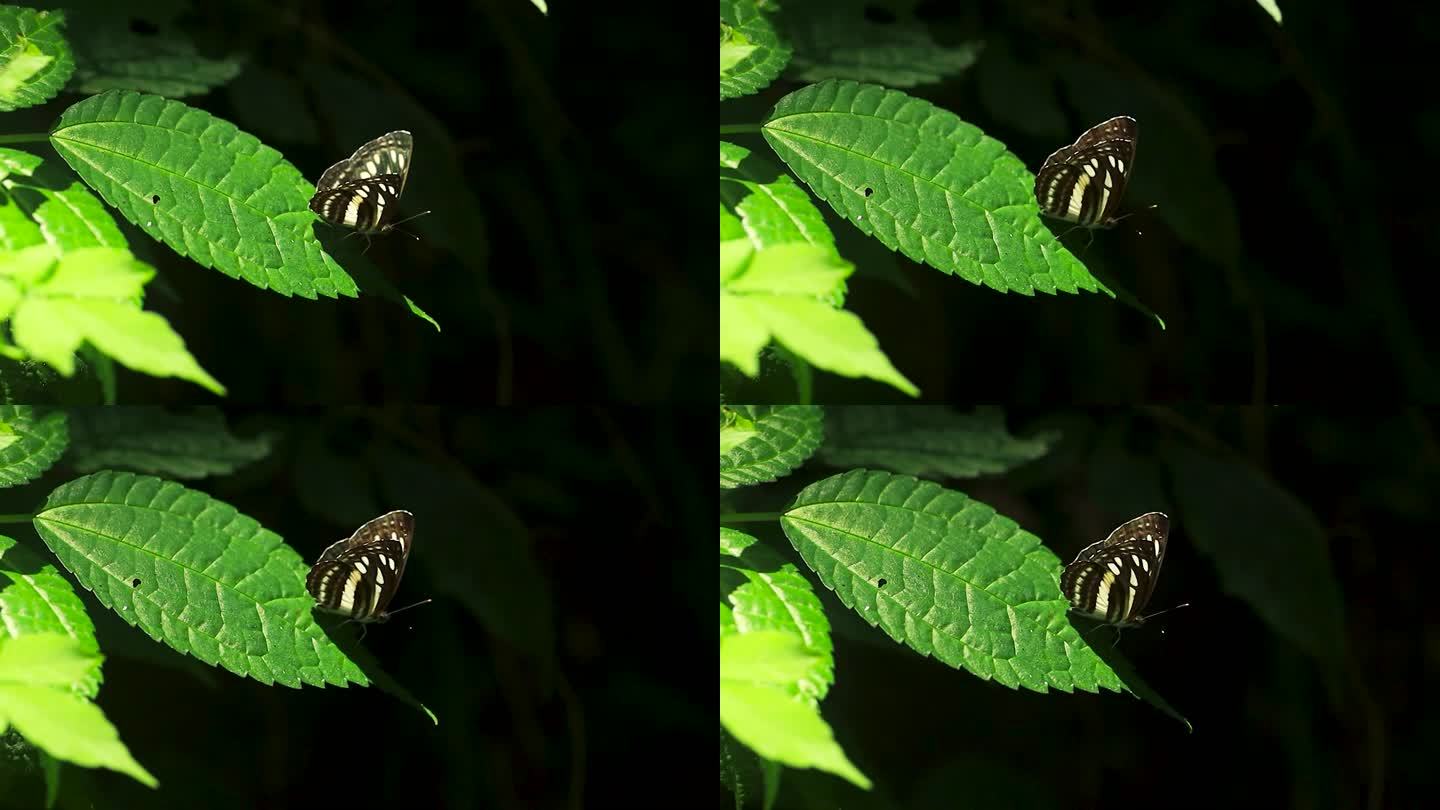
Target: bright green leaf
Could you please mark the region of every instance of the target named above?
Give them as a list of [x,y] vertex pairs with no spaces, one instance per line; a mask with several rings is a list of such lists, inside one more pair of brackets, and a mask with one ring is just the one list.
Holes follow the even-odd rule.
[[49,469],[65,450],[69,440],[65,412],[49,411],[21,405],[0,405],[0,420],[17,440],[0,449],[0,487],[12,487],[35,479]]
[[972,477],[1003,472],[1043,456],[1060,437],[1055,433],[1044,433],[1028,439],[1015,438],[1006,431],[1003,412],[995,408],[980,407],[972,413],[962,413],[945,406],[914,405],[910,406],[840,406],[826,409],[826,441],[819,455],[830,466],[882,468],[919,477]]
[[34,634],[12,635],[0,643],[0,682],[46,687],[70,687],[75,683],[90,676],[96,665],[97,653],[83,651],[77,640],[68,635],[42,633]]
[[76,173],[129,221],[184,256],[267,290],[309,298],[357,295],[356,284],[324,250],[312,231],[316,216],[307,207],[314,190],[296,168],[275,151],[222,119],[177,101],[128,91],[110,91],[85,99],[66,110],[51,131],[51,144]]
[[43,103],[58,94],[74,71],[74,62],[69,46],[60,30],[65,21],[64,12],[57,10],[43,11],[6,5],[0,7],[0,111],[10,111]]
[[834,247],[834,237],[819,210],[805,191],[775,163],[743,147],[722,141],[720,145],[720,198],[723,211],[732,213],[740,225],[737,235],[745,236],[758,251],[785,243],[799,242]]
[[53,61],[53,57],[42,53],[31,43],[25,43],[22,49],[0,67],[0,99],[9,102],[14,100],[22,87],[36,74]]
[[67,482],[53,491],[34,519],[35,529],[59,560],[106,607],[179,652],[267,684],[278,682],[288,686],[370,684],[370,679],[325,632],[312,616],[313,601],[303,583],[309,566],[280,537],[224,503],[173,482],[125,473],[101,472]]
[[127,248],[128,243],[107,208],[84,184],[54,161],[42,164],[37,157],[34,166],[21,177],[11,177],[4,180],[3,186],[15,204],[38,224],[45,240],[62,251],[91,247]]
[[10,537],[0,536],[0,615],[5,616],[4,633],[16,638],[41,634],[62,634],[76,640],[78,652],[86,657],[92,667],[64,683],[82,696],[93,698],[98,692],[101,680],[99,649],[92,621],[71,581],[62,576],[55,567]]
[[[830,248],[803,243],[787,243],[754,254],[742,270],[728,277],[721,289],[721,358],[753,377],[759,373],[758,351],[772,339],[816,367],[846,376],[870,378],[885,382],[913,396],[919,391],[894,367],[859,318],[826,302],[838,295],[841,281],[854,269]],[[737,242],[732,244],[738,249],[749,243]]]
[[[790,59],[791,48],[779,35],[770,19],[762,13],[754,0],[721,0],[720,5],[722,63],[720,79],[720,96],[722,100],[756,93],[776,79]],[[741,47],[752,49],[730,66],[726,68],[725,49]]]
[[43,163],[43,159],[37,155],[17,149],[5,147],[0,147],[0,179],[6,178],[13,174],[29,176]]
[[[173,376],[192,381],[222,395],[225,388],[201,368],[185,348],[183,340],[160,315],[138,309],[137,303],[145,282],[154,275],[153,269],[135,259],[127,250],[111,248],[84,248],[67,252],[55,262],[53,248],[42,246],[0,256],[0,272],[32,280],[12,318],[12,334],[17,345],[35,359],[45,362],[67,377],[75,372],[75,352],[86,342],[125,366],[156,376]],[[36,269],[46,257],[52,265],[48,272]]]
[[1282,18],[1281,11],[1278,6],[1276,0],[1257,0],[1257,2],[1263,10],[1264,10],[1274,19],[1277,24],[1282,22]]
[[724,728],[762,757],[796,768],[816,768],[838,775],[866,789],[872,784],[848,759],[814,706],[792,699],[773,682],[808,668],[803,644],[798,637],[776,632],[758,632],[724,637],[721,641],[720,717]]
[[775,683],[778,687],[813,704],[824,698],[834,680],[834,657],[829,624],[822,605],[809,580],[801,575],[797,567],[751,536],[732,529],[720,528],[721,603],[730,607],[727,621],[721,629],[721,636],[775,631],[800,637],[808,653],[801,667],[790,676]]
[[922,99],[874,85],[832,80],[802,88],[780,100],[762,129],[767,141],[797,176],[836,211],[862,231],[916,261],[993,289],[1027,294],[1087,291],[1112,294],[1059,242],[1041,220],[1033,192],[1034,179],[1021,160],[976,127]]
[[780,406],[734,406],[753,426],[758,436],[720,454],[720,489],[728,489],[777,480],[805,462],[820,444],[823,437],[823,412],[818,406],[784,405]]
[[801,491],[781,520],[782,528],[806,563],[846,606],[914,651],[1006,686],[1045,692],[1052,687],[1065,691],[1126,688],[1107,664],[1083,641],[1066,616],[1070,605],[1059,589],[1060,560],[1035,537],[989,507],[955,491],[910,477],[875,471],[858,470],[818,481]]
[[123,773],[152,788],[158,787],[158,781],[135,760],[119,738],[118,732],[96,705],[83,698],[57,689],[22,685],[0,681],[0,721],[13,726],[31,743],[57,759],[86,767],[104,767]]

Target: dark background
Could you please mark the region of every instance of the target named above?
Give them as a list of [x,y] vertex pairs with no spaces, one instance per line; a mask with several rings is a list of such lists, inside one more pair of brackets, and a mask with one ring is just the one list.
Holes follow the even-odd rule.
[[[380,689],[265,686],[175,652],[125,624],[84,593],[106,659],[98,702],[134,756],[162,783],[155,792],[118,773],[64,766],[60,808],[289,808],[334,807],[556,808],[636,806],[636,791],[661,791],[665,779],[706,785],[715,713],[713,691],[695,692],[695,677],[713,684],[714,652],[700,583],[699,545],[676,540],[697,535],[710,510],[681,470],[690,456],[676,446],[684,421],[665,411],[634,409],[454,409],[396,408],[229,412],[229,427],[240,436],[274,435],[270,455],[230,475],[182,482],[224,501],[278,533],[308,561],[368,518],[398,507],[416,515],[415,547],[392,608],[432,596],[435,601],[369,627],[363,643],[385,670],[438,715],[440,725]],[[42,806],[39,775],[9,754],[0,758],[0,806],[29,809]],[[79,475],[64,462],[30,485],[0,492],[4,514],[31,512],[54,487]],[[10,525],[6,532],[50,562],[55,559],[27,523]],[[651,766],[665,771],[638,789],[636,772]]]
[[[710,114],[709,99],[683,92],[663,44],[674,28],[653,17],[598,14],[579,17],[562,2],[543,17],[527,0],[424,3],[378,2],[228,2],[187,5],[166,0],[142,0],[118,24],[143,33],[178,6],[180,25],[208,57],[232,53],[246,60],[240,77],[208,94],[180,99],[230,121],[280,151],[312,181],[327,167],[385,131],[408,128],[415,136],[414,162],[399,214],[435,212],[402,226],[421,240],[393,234],[377,237],[365,260],[440,322],[442,333],[384,298],[293,300],[196,266],[122,221],[135,252],[160,270],[146,307],[165,315],[203,367],[228,387],[237,403],[450,402],[485,404],[611,401],[659,402],[712,388],[711,349],[715,342],[712,298],[697,294],[696,245],[677,228],[676,193],[694,194],[680,163],[699,151],[673,136],[673,120],[695,121]],[[210,402],[215,398],[196,385],[120,371],[120,402]],[[43,132],[80,94],[64,93],[48,104],[7,115],[6,133]],[[97,401],[97,384],[85,378],[13,392],[12,401]],[[364,241],[318,223],[315,230],[349,270]],[[104,1],[65,3],[73,18]],[[15,382],[16,368],[6,364],[0,371]],[[643,93],[628,83],[644,76]],[[58,161],[47,144],[38,153]]]
[[[1440,652],[1433,592],[1440,457],[1440,411],[1416,409],[1225,408],[1192,406],[1083,410],[1007,410],[1010,427],[1017,436],[1058,429],[1063,437],[1046,456],[1003,475],[939,481],[983,502],[1038,536],[1064,563],[1125,520],[1149,510],[1165,511],[1173,522],[1167,557],[1147,613],[1191,603],[1124,633],[1115,650],[1194,727],[1194,733],[1152,706],[1126,695],[1013,690],[916,654],[842,606],[800,559],[776,523],[738,525],[796,563],[822,596],[835,643],[836,683],[819,708],[851,761],[877,784],[870,794],[820,771],[783,771],[780,808],[1083,808],[1116,806],[1362,808],[1425,807],[1436,785],[1433,680]],[[727,493],[721,512],[782,512],[806,484],[844,471],[813,459],[789,478]],[[1103,653],[1115,642],[1113,631],[1078,618],[1073,623]],[[721,807],[734,806],[722,788]]]
[[[941,81],[898,89],[934,102],[999,139],[1035,172],[1048,154],[1107,117],[1127,113],[1138,120],[1137,156],[1122,212],[1135,215],[1089,241],[1083,228],[1063,239],[1094,271],[1130,290],[1167,321],[1165,332],[1134,309],[1100,294],[1026,296],[997,293],[893,254],[840,219],[824,204],[843,256],[857,264],[846,305],[867,323],[896,367],[934,401],[1104,402],[1200,400],[1235,402],[1330,400],[1360,390],[1383,399],[1434,401],[1440,396],[1435,319],[1430,317],[1435,251],[1426,233],[1437,207],[1423,176],[1440,129],[1440,109],[1407,95],[1417,67],[1406,62],[1435,52],[1436,20],[1418,7],[1387,6],[1383,35],[1365,30],[1367,11],[1346,3],[1282,3],[1282,26],[1253,2],[1174,4],[1066,2],[968,4],[799,0],[785,3],[780,22],[845,15],[880,40],[887,28],[915,25],[946,46],[983,46],[973,66]],[[907,396],[883,384],[816,373],[814,402],[905,400]],[[795,386],[784,366],[772,360],[758,383],[727,375],[734,402],[795,401]],[[788,74],[758,95],[721,103],[724,123],[760,123],[778,99],[807,83]],[[774,157],[759,135],[737,137],[737,143]],[[1051,221],[1057,235],[1071,226]]]

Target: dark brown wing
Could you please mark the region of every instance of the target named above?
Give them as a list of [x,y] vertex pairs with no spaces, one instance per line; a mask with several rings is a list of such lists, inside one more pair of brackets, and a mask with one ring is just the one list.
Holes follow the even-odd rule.
[[398,509],[367,522],[350,537],[326,549],[307,577],[307,588],[321,609],[345,615],[360,622],[384,620],[386,608],[398,589],[413,541],[414,520],[411,513]]
[[1034,190],[1037,202],[1045,215],[1079,224],[1085,227],[1112,227],[1133,166],[1137,132],[1136,121],[1128,116],[1119,116],[1090,128],[1074,144],[1058,149],[1048,157],[1037,174]]

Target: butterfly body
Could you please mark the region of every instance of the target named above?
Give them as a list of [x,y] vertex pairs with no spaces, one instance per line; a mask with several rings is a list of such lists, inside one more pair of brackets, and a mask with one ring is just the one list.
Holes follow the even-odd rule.
[[1034,191],[1037,202],[1044,215],[1088,228],[1111,228],[1121,219],[1116,215],[1133,166],[1138,132],[1135,119],[1127,116],[1117,116],[1088,129],[1074,144],[1058,149],[1046,159],[1036,177]]
[[1070,602],[1073,611],[1098,621],[1122,627],[1141,625],[1147,617],[1141,615],[1153,591],[1164,556],[1169,532],[1169,518],[1163,513],[1151,512],[1128,521],[1117,528],[1104,540],[1085,547],[1063,571],[1060,582],[1062,591]]
[[318,609],[342,615],[356,622],[386,622],[390,616],[386,609],[398,588],[413,541],[415,517],[408,511],[396,510],[369,521],[347,538],[333,544],[324,550],[306,578],[307,589],[316,600]]
[[394,227],[394,217],[407,180],[413,151],[413,139],[409,131],[393,131],[373,140],[360,147],[351,157],[336,163],[323,173],[309,204],[311,210],[328,223],[349,228],[366,235],[386,233]]

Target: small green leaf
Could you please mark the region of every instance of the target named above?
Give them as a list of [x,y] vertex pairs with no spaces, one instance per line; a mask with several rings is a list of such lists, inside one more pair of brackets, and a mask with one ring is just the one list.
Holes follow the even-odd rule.
[[79,653],[90,657],[91,668],[65,683],[82,696],[93,698],[98,692],[101,680],[99,649],[92,621],[70,580],[63,577],[54,566],[11,538],[0,534],[0,615],[5,616],[4,633],[16,638],[42,634],[61,634],[75,639]]
[[826,464],[837,467],[877,467],[920,477],[972,477],[1003,472],[1043,456],[1059,438],[1058,433],[1045,433],[1029,439],[1015,438],[1006,431],[1003,412],[996,408],[982,407],[967,415],[945,406],[840,406],[826,409],[826,441],[819,454]]
[[799,242],[834,248],[834,238],[821,213],[807,193],[796,184],[791,176],[774,163],[741,146],[722,141],[720,145],[720,199],[723,210],[733,213],[741,227],[735,234],[747,238],[757,251],[783,244]]
[[725,279],[720,292],[721,358],[751,377],[759,375],[759,350],[772,339],[812,365],[845,376],[874,378],[916,397],[920,391],[889,362],[874,337],[855,314],[836,308],[826,300],[834,300],[853,267],[835,254],[833,248],[801,243],[782,244],[753,254]]
[[1281,11],[1278,6],[1276,0],[1257,0],[1258,5],[1270,15],[1274,20],[1278,24],[1282,22],[1282,18]]
[[102,472],[72,480],[54,490],[34,518],[35,529],[59,560],[105,606],[175,650],[266,684],[278,682],[287,686],[368,684],[372,681],[336,644],[312,617],[313,601],[304,586],[308,566],[280,537],[228,505],[173,482],[126,473]]
[[850,81],[829,80],[797,90],[779,101],[762,129],[765,138],[796,175],[835,210],[863,232],[916,261],[999,291],[1026,294],[1089,291],[1113,295],[1059,242],[1041,220],[1033,192],[1033,177],[1021,161],[1000,143],[952,113],[899,91]]
[[789,679],[776,686],[813,704],[824,698],[834,680],[834,657],[829,624],[820,601],[811,584],[795,566],[751,536],[732,529],[720,528],[722,606],[729,608],[728,618],[722,625],[720,634],[778,631],[800,637],[810,655],[806,655],[806,666]]
[[49,469],[65,450],[69,440],[65,413],[60,411],[46,411],[23,405],[0,405],[0,424],[4,424],[15,439],[0,450],[0,487],[12,487],[35,479]]
[[1082,639],[1066,617],[1070,605],[1059,589],[1060,560],[1034,536],[988,507],[958,492],[907,476],[858,470],[818,481],[801,491],[781,520],[782,528],[806,563],[846,606],[911,649],[1005,686],[1045,692],[1052,687],[1065,691],[1126,690],[1125,685]]
[[22,50],[16,54],[0,67],[0,100],[11,102],[15,99],[21,88],[36,74],[53,61],[53,57],[42,53],[33,43],[25,43]]
[[[720,100],[754,94],[776,79],[790,59],[792,49],[779,35],[770,19],[762,13],[754,0],[720,0],[721,37]],[[731,49],[731,57],[743,57],[727,61],[726,50]],[[736,48],[750,49],[744,54],[735,53]]]
[[[13,176],[4,180],[3,184],[12,200],[38,224],[45,240],[63,252],[88,247],[127,248],[128,244],[114,219],[99,198],[57,162],[42,163],[37,156],[29,171],[19,172],[23,177]],[[10,150],[18,161],[25,153]]]
[[42,158],[31,153],[16,149],[5,147],[0,147],[0,179],[4,179],[13,174],[28,176],[32,175],[43,162]]
[[197,478],[230,473],[269,454],[273,437],[264,434],[253,438],[241,438],[230,433],[222,413],[212,408],[179,413],[148,406],[110,406],[76,409],[71,412],[71,447],[68,462],[80,472],[93,472],[103,468],[125,469],[180,478]]
[[139,309],[138,304],[145,283],[153,276],[155,270],[134,258],[128,250],[111,248],[83,248],[58,255],[56,248],[40,244],[17,252],[0,253],[0,274],[22,282],[12,321],[12,331],[16,346],[68,377],[75,372],[75,354],[86,342],[113,359],[133,369],[157,376],[173,376],[195,382],[220,395],[226,389],[201,368],[185,348],[184,342],[161,316]]
[[720,640],[720,716],[723,727],[760,756],[794,768],[817,768],[842,777],[863,788],[869,789],[871,783],[848,759],[814,706],[793,699],[775,683],[786,681],[810,668],[802,641],[796,636],[770,631],[727,636]]
[[229,123],[202,110],[158,96],[122,91],[109,91],[81,101],[67,109],[51,131],[50,143],[73,170],[130,222],[201,265],[288,296],[356,296],[356,282],[323,250],[312,229],[316,217],[307,206],[314,189],[282,155]]
[[10,111],[43,103],[58,94],[74,71],[74,61],[67,43],[60,30],[65,21],[64,13],[58,10],[42,11],[14,6],[0,6],[0,111]]
[[36,747],[57,759],[86,767],[104,767],[126,774],[152,788],[159,786],[157,780],[137,762],[119,739],[118,732],[95,704],[66,690],[61,679],[67,673],[84,671],[97,665],[96,656],[83,653],[74,639],[64,636],[46,635],[13,638],[0,642],[0,726],[12,726]]
[[720,459],[720,489],[729,489],[776,480],[802,465],[814,452],[823,438],[823,412],[818,406],[785,405],[781,406],[735,406],[735,410],[749,420],[757,433],[756,437],[722,453]]
[[722,457],[741,444],[759,435],[755,425],[752,420],[733,409],[722,406],[721,411],[720,436],[720,453]]
[[67,688],[91,675],[97,664],[98,652],[85,652],[77,641],[69,635],[43,633],[37,634],[12,635],[0,643],[0,681],[34,686]]

